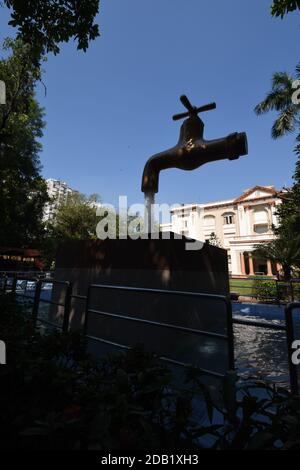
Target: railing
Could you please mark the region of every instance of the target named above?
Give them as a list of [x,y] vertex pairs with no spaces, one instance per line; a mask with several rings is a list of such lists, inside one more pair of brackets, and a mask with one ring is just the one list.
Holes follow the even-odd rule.
[[[11,277],[9,272],[8,275],[2,278],[2,292],[4,293],[8,291],[15,295],[32,302],[31,315],[34,327],[39,323],[45,324],[51,327],[67,332],[69,329],[69,321],[71,304],[72,290],[72,285],[69,281],[65,281],[42,279],[37,279],[33,277],[29,278],[23,275],[19,276],[15,274]],[[39,317],[39,307],[41,303],[63,308],[64,310],[62,325],[56,324],[45,319]],[[61,285],[65,287],[65,292],[63,302],[54,302],[53,300],[41,298],[43,284]],[[26,294],[28,282],[34,282],[35,284],[34,295]],[[18,282],[23,281],[26,283],[25,293],[21,292],[18,288]],[[11,287],[7,284],[11,278]]]
[[31,279],[33,278],[50,279],[52,275],[52,272],[48,271],[1,271],[0,269],[0,279],[3,278],[8,277],[10,278],[14,276],[17,276],[26,278]]
[[[84,331],[89,339],[95,341],[103,342],[122,349],[128,349],[128,346],[110,341],[88,334],[88,328],[89,314],[93,314],[105,316],[109,318],[142,324],[146,326],[153,326],[195,335],[221,339],[227,342],[228,354],[228,370],[234,370],[234,340],[233,325],[235,324],[285,332],[287,340],[289,373],[290,377],[290,386],[292,394],[299,395],[299,377],[297,365],[292,362],[293,348],[293,344],[295,340],[293,314],[296,309],[300,309],[300,302],[294,302],[287,305],[285,309],[285,325],[274,324],[269,322],[248,320],[233,318],[231,304],[230,300],[225,296],[193,292],[118,286],[93,284],[89,286],[87,296],[72,294],[73,285],[68,281],[46,280],[41,279],[37,280],[33,278],[30,280],[36,283],[34,296],[30,296],[25,293],[18,292],[17,285],[18,281],[24,280],[28,282],[28,278],[21,277],[15,275],[12,279],[12,285],[8,288],[7,282],[8,276],[2,278],[2,291],[14,293],[16,295],[23,298],[27,298],[32,301],[32,306],[31,315],[35,326],[39,322],[61,330],[66,333],[69,329],[69,325],[71,305],[72,299],[84,301],[85,305],[85,320]],[[107,289],[113,292],[119,291],[130,292],[137,294],[144,293],[150,293],[158,295],[165,295],[182,296],[198,299],[205,299],[216,300],[224,303],[226,308],[226,318],[227,334],[223,334],[180,326],[172,324],[149,320],[93,309],[90,304],[91,295],[92,289]],[[44,319],[39,318],[38,314],[40,303],[46,303],[55,306],[61,306],[64,310],[62,326],[55,324]],[[42,286],[46,283],[50,283],[65,286],[65,292],[63,302],[56,302],[41,298]],[[220,378],[225,376],[220,373],[205,369],[200,369],[206,374]],[[162,360],[181,366],[185,366],[190,365],[162,356]]]
[[[288,303],[289,301],[293,302],[300,299],[300,279],[291,279],[289,282],[268,277],[248,277],[246,278],[231,278],[230,281],[234,280],[242,283],[238,284],[230,285],[230,291],[234,300],[239,297],[246,297],[270,302],[275,302],[279,305]],[[270,294],[264,294],[264,292],[270,290]],[[253,285],[249,285],[252,281]],[[275,286],[272,288],[272,283]],[[262,285],[259,285],[260,281]],[[248,284],[242,282],[244,281]]]
[[296,395],[299,395],[299,374],[297,365],[293,363],[292,358],[294,350],[293,346],[294,340],[295,342],[294,323],[293,313],[295,309],[300,309],[300,302],[293,302],[288,305],[285,310],[286,329],[287,337],[287,343],[289,363],[290,380],[291,392]]
[[[227,370],[234,370],[234,346],[231,301],[225,296],[199,293],[184,291],[178,291],[158,289],[131,287],[98,284],[91,284],[88,289],[85,320],[84,331],[88,339],[99,342],[106,343],[121,349],[129,349],[126,345],[113,342],[97,337],[88,334],[88,328],[89,314],[95,314],[110,318],[137,323],[148,326],[154,326],[184,333],[189,333],[193,335],[220,339],[227,342],[228,354],[228,366]],[[226,326],[227,334],[222,334],[209,331],[185,327],[172,324],[138,318],[133,316],[122,315],[94,309],[90,307],[91,292],[95,289],[110,290],[113,292],[130,292],[138,295],[144,293],[166,296],[177,296],[218,301],[225,304],[226,314]],[[198,368],[204,374],[220,378],[225,378],[226,374],[221,374],[208,369]],[[176,360],[165,357],[161,357],[162,360],[173,364],[186,367],[190,365]]]
[[250,241],[254,240],[256,242],[270,240],[274,240],[274,238],[275,238],[273,233],[266,233],[262,234],[255,234],[249,235],[233,236],[232,239],[234,241]]

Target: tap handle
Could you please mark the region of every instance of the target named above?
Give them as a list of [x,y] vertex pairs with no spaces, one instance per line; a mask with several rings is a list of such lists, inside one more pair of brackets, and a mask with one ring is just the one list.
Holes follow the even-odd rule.
[[186,107],[188,111],[193,112],[194,112],[194,108],[195,109],[191,104],[189,100],[186,95],[181,95],[180,98],[181,103]]
[[211,110],[216,109],[216,104],[217,103],[213,102],[211,103],[210,103],[206,105],[200,107],[196,109],[197,113],[203,112]]
[[198,113],[207,111],[212,110],[216,108],[216,103],[213,102],[203,106],[197,108],[197,107],[192,106],[189,100],[186,95],[181,95],[180,100],[185,107],[186,107],[188,111],[187,112],[174,115],[173,118],[174,121],[182,119],[186,117],[192,116],[196,116]]
[[191,115],[191,113],[190,112],[187,112],[183,113],[177,114],[173,116],[173,120],[176,121],[182,119]]

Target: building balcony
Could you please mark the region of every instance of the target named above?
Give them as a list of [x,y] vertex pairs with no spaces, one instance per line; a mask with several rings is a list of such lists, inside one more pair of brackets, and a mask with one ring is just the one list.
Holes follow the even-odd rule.
[[264,233],[260,234],[255,234],[239,236],[235,236],[231,237],[230,242],[233,243],[253,242],[256,243],[268,241],[270,241],[276,238],[274,234],[272,233]]

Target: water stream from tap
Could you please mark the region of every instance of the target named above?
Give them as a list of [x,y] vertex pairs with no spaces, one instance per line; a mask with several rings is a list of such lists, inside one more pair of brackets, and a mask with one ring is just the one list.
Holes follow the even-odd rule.
[[145,212],[144,216],[145,224],[145,233],[151,233],[154,229],[154,208],[153,206],[155,202],[155,193],[151,191],[152,192],[146,192],[144,193],[145,199]]

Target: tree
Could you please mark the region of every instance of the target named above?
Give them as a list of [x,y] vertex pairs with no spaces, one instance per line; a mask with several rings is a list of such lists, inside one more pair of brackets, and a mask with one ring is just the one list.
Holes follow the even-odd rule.
[[[278,112],[278,116],[273,125],[272,130],[272,137],[276,139],[292,132],[297,132],[296,143],[294,151],[300,158],[300,104],[295,104],[292,99],[293,94],[295,90],[293,84],[295,79],[300,79],[300,63],[296,68],[296,73],[294,78],[285,72],[274,73],[272,83],[272,88],[263,101],[256,106],[255,111],[258,115],[274,110]],[[300,161],[298,157],[294,177],[294,185],[282,194],[282,205],[278,208],[277,213],[279,220],[279,227],[274,229],[274,233],[281,238],[282,242],[288,241],[290,237],[294,238],[295,245],[300,242],[297,236],[300,231]]]
[[300,0],[274,0],[272,5],[271,8],[271,14],[276,17],[280,17],[282,18],[288,13],[296,10],[300,10]]
[[[64,241],[86,239],[96,239],[96,228],[97,224],[96,207],[99,197],[95,194],[87,196],[79,192],[74,192],[68,195],[67,199],[59,204],[56,208],[53,219],[47,222],[43,240],[43,251],[46,268],[52,268],[55,258],[58,245]],[[53,203],[54,201],[49,201]]]
[[[46,234],[44,238],[44,254],[47,267],[51,267],[54,261],[58,245],[63,242],[71,240],[75,240],[102,239],[102,234],[106,238],[118,238],[122,229],[123,235],[129,232],[130,224],[137,217],[128,215],[126,220],[120,220],[119,214],[112,210],[111,207],[101,206],[99,202],[99,196],[95,194],[87,196],[79,192],[73,192],[68,196],[66,200],[57,206],[53,219],[46,224]],[[100,230],[99,226],[102,220],[103,224]],[[137,219],[140,223],[142,219]]]
[[[300,142],[300,136],[299,127],[300,123],[299,119],[300,105],[298,98],[295,103],[293,98],[295,91],[294,85],[298,86],[300,78],[300,62],[296,67],[295,79],[285,72],[277,72],[273,74],[272,84],[272,88],[264,100],[255,107],[256,114],[262,114],[275,109],[279,114],[272,127],[272,137],[276,139],[290,132],[298,131],[296,141]],[[300,10],[300,0],[274,0],[271,9],[271,14],[282,18],[291,11]],[[295,148],[296,155],[300,156],[300,143],[298,143]],[[297,97],[300,95],[297,90]]]
[[219,239],[215,233],[216,232],[211,232],[210,237],[208,241],[209,244],[213,246],[220,247],[221,247],[221,243]]
[[61,203],[57,208],[53,219],[47,225],[47,229],[49,236],[58,242],[74,239],[96,239],[96,227],[98,219],[96,213],[96,205],[99,199],[97,195],[87,196],[79,192],[73,192],[67,197],[66,201]]
[[6,104],[0,106],[0,204],[1,208],[0,229],[0,245],[16,247],[39,246],[43,232],[42,214],[44,205],[48,198],[45,183],[40,174],[41,167],[39,157],[41,146],[39,140],[42,136],[44,127],[43,112],[35,97],[35,86],[40,77],[40,69],[32,63],[28,54],[28,47],[19,40],[6,40],[3,48],[6,53],[10,54],[7,58],[0,60],[0,80],[5,81],[7,93]]
[[292,132],[298,131],[299,133],[296,139],[300,141],[299,123],[300,111],[300,105],[293,103],[292,98],[294,91],[293,84],[296,79],[300,79],[300,64],[296,68],[295,78],[285,72],[277,72],[273,74],[272,83],[272,88],[270,92],[268,92],[264,100],[255,107],[255,112],[260,115],[274,110],[278,112],[278,116],[273,125],[272,130],[272,137],[276,139]]
[[294,233],[289,235],[287,234],[282,234],[277,238],[272,241],[267,243],[263,245],[258,245],[254,250],[253,254],[256,259],[270,259],[271,261],[280,263],[282,267],[284,275],[285,280],[290,280],[293,272],[293,269],[300,266],[300,234],[295,237]]
[[282,203],[277,209],[277,215],[279,219],[279,227],[274,229],[275,234],[279,236],[282,234],[284,236],[291,236],[292,233],[297,236],[300,232],[300,160],[298,159],[296,166],[296,170],[294,176],[294,183],[292,187],[285,191],[282,195]]
[[99,0],[4,0],[3,3],[11,9],[11,19],[9,23],[12,26],[18,28],[18,35],[25,43],[33,45],[37,56],[47,52],[60,53],[59,43],[67,42],[73,37],[77,42],[77,48],[86,51],[90,41],[99,36],[99,29],[98,25],[94,23],[95,18],[99,11]]

